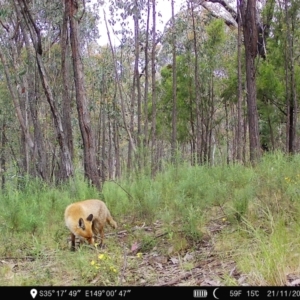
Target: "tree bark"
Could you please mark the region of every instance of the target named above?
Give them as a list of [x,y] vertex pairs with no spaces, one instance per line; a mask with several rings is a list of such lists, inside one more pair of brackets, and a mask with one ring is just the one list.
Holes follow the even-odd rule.
[[[145,74],[144,97],[144,144],[145,150],[149,140],[148,133],[148,101],[149,81],[149,65],[148,67],[149,61],[149,32],[150,16],[150,12],[151,8],[150,3],[151,0],[147,0],[147,14],[146,33],[145,50],[144,48],[145,54],[145,66],[144,70]],[[144,163],[145,164],[146,163],[146,159],[145,158]]]
[[63,106],[62,104],[63,112],[62,110],[63,116],[63,127],[66,134],[65,138],[68,145],[72,161],[73,161],[74,157],[73,134],[72,130],[71,117],[72,110],[71,103],[71,98],[69,93],[70,89],[70,84],[69,80],[70,68],[69,62],[67,58],[70,53],[68,33],[68,29],[69,9],[69,2],[65,1],[65,9],[63,15],[63,20],[61,32],[61,69],[63,89],[62,90],[62,98]]
[[260,150],[259,134],[258,121],[258,115],[256,97],[256,76],[255,59],[257,55],[258,51],[257,44],[258,38],[256,10],[256,0],[248,0],[246,5],[244,1],[240,2],[241,15],[243,26],[244,38],[244,42],[246,58],[246,70],[247,92],[247,105],[248,111],[249,131],[250,153],[250,161],[253,163],[259,159],[261,151]]
[[174,4],[174,0],[171,0],[172,22],[172,32],[173,30],[172,37],[172,73],[172,95],[173,99],[172,104],[172,130],[171,151],[171,158],[173,163],[175,163],[176,157],[177,133],[177,76],[176,55],[176,32],[175,25]]
[[1,183],[1,187],[2,191],[4,190],[6,181],[5,175],[6,167],[6,155],[5,157],[6,151],[6,138],[5,134],[6,128],[6,120],[4,119],[2,120],[1,129],[1,146],[0,161],[0,165]]
[[88,108],[88,102],[85,89],[84,83],[84,79],[83,64],[81,60],[80,53],[79,51],[80,47],[78,39],[78,21],[75,16],[77,12],[77,4],[75,0],[66,0],[66,4],[69,5],[69,14],[70,34],[74,75],[77,107],[80,129],[83,142],[84,161],[84,165],[85,177],[92,182],[93,185],[100,190],[101,190],[100,176],[99,175],[96,160],[95,141],[93,133],[90,122],[90,114]]
[[241,162],[242,160],[242,151],[243,147],[242,140],[242,73],[241,52],[241,45],[242,41],[241,36],[241,13],[239,3],[240,0],[237,0],[237,11],[238,31],[237,42],[238,58],[238,62],[237,78],[238,82],[237,99],[238,97],[237,104],[237,114],[236,135],[236,159]]
[[151,170],[152,176],[154,176],[156,172],[157,168],[156,155],[155,155],[157,150],[156,147],[157,147],[156,134],[156,104],[157,100],[156,81],[156,72],[155,67],[156,69],[155,59],[156,37],[156,0],[152,0],[152,41],[151,62],[151,70],[152,92],[152,111],[151,140]]
[[202,143],[203,139],[203,136],[201,136],[201,132],[203,133],[202,129],[203,127],[203,123],[201,126],[201,115],[200,110],[201,98],[200,94],[201,86],[200,88],[199,67],[199,62],[197,46],[197,33],[195,20],[194,9],[194,4],[189,2],[191,13],[192,20],[193,36],[193,47],[195,59],[194,75],[195,81],[195,93],[196,115],[196,124],[195,128],[196,140],[195,146],[196,150],[196,155],[195,160],[197,165],[198,164],[202,163],[202,147],[204,143]]
[[287,113],[287,121],[286,136],[287,152],[293,154],[296,152],[296,139],[297,117],[297,100],[295,82],[294,60],[294,56],[293,25],[293,17],[290,16],[289,10],[293,9],[290,6],[287,0],[284,3],[286,28],[287,32],[285,47],[285,77],[286,91]]

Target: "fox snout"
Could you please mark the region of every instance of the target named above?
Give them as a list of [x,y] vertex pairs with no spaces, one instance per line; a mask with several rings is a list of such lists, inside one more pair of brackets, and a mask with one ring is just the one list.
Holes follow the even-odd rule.
[[95,242],[94,238],[92,237],[88,238],[86,238],[86,240],[88,243],[89,244],[93,245]]

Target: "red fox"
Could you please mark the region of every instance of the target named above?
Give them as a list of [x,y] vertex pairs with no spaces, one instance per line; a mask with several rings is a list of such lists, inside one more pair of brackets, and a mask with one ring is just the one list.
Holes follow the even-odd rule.
[[66,225],[71,232],[71,250],[74,251],[75,249],[75,236],[79,237],[82,243],[85,239],[90,245],[95,243],[94,235],[100,234],[101,238],[100,247],[103,243],[104,237],[104,227],[107,222],[112,227],[116,229],[117,228],[117,224],[113,219],[107,207],[103,201],[95,199],[91,199],[87,200],[73,203],[66,207],[64,215]]

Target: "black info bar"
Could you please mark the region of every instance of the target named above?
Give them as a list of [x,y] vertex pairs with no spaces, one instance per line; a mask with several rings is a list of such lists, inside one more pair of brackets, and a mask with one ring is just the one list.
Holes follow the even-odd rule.
[[28,287],[15,286],[11,287],[0,287],[2,295],[7,299],[16,297],[23,300],[30,299],[96,299],[104,298],[125,299],[139,299],[148,298],[158,300],[157,297],[165,299],[208,299],[269,299],[300,299],[300,287],[264,287],[266,286],[254,287],[250,286],[244,287],[233,287],[228,286],[224,287],[200,286],[166,286],[162,287],[156,286],[126,286],[120,287],[82,286],[66,287],[62,286],[58,287],[46,287],[38,286]]

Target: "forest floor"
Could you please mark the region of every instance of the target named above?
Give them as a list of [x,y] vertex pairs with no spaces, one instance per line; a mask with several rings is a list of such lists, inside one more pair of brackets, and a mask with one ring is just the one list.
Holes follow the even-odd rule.
[[[106,247],[95,250],[86,245],[75,252],[71,252],[66,245],[66,236],[64,235],[64,246],[59,249],[39,252],[35,248],[35,253],[24,245],[19,249],[20,257],[1,257],[0,262],[0,275],[2,276],[1,285],[84,286],[193,286],[242,286],[253,285],[250,274],[246,274],[240,271],[238,264],[234,259],[237,255],[236,251],[227,252],[222,247],[222,239],[230,243],[230,231],[235,230],[224,219],[220,218],[206,225],[207,233],[204,233],[199,242],[187,242],[186,237],[180,233],[175,237],[170,237],[162,223],[158,221],[148,227],[143,224],[126,229],[122,228],[115,232],[109,230],[106,234]],[[287,274],[282,285],[291,286],[300,286],[300,274]],[[91,263],[95,257],[97,262]],[[108,264],[108,257],[112,264]]]
[[[118,255],[119,266],[118,279],[111,281],[111,285],[132,286],[222,286],[231,276],[238,285],[247,285],[247,275],[240,273],[234,260],[230,257],[219,257],[214,248],[214,237],[227,225],[220,223],[211,224],[209,230],[211,236],[203,236],[200,242],[194,243],[191,248],[185,241],[183,245],[179,245],[180,250],[176,251],[176,243],[182,243],[185,239],[172,244],[163,229],[162,224],[158,222],[150,226],[136,226],[129,230],[120,230],[116,232],[110,232],[106,234],[106,247],[97,251],[111,257]],[[104,272],[95,272],[89,276],[67,271],[62,273],[67,264],[63,263],[61,257],[65,251],[65,257],[81,252],[77,250],[74,254],[67,249],[56,251],[47,250],[42,255],[32,256],[25,246],[20,252],[20,257],[1,257],[0,262],[0,269],[5,278],[1,285],[59,285],[63,286],[76,285],[102,285],[105,279]],[[93,250],[86,249],[85,253],[90,260]],[[120,251],[114,254],[108,251],[112,248],[118,247]],[[84,281],[80,280],[80,276],[84,276]],[[137,240],[142,236],[143,242]],[[78,263],[73,266],[77,269]]]
[[[211,224],[209,230],[210,235],[204,235],[200,242],[194,243],[191,248],[187,247],[174,254],[174,246],[170,244],[165,238],[165,234],[159,231],[159,224],[156,224],[157,229],[151,228],[145,228],[144,230],[150,236],[157,241],[156,246],[147,253],[143,255],[142,260],[137,269],[125,268],[122,275],[124,283],[127,285],[152,286],[219,286],[224,285],[224,281],[228,281],[228,277],[232,277],[240,285],[247,285],[247,276],[241,273],[237,270],[237,266],[234,260],[230,257],[225,258],[220,256],[215,253],[214,244],[214,236],[218,234],[226,225],[220,222]],[[137,244],[137,249],[133,246],[133,250],[127,255],[127,259],[135,259],[134,253],[140,250]],[[135,272],[135,282],[132,282],[130,279]]]

